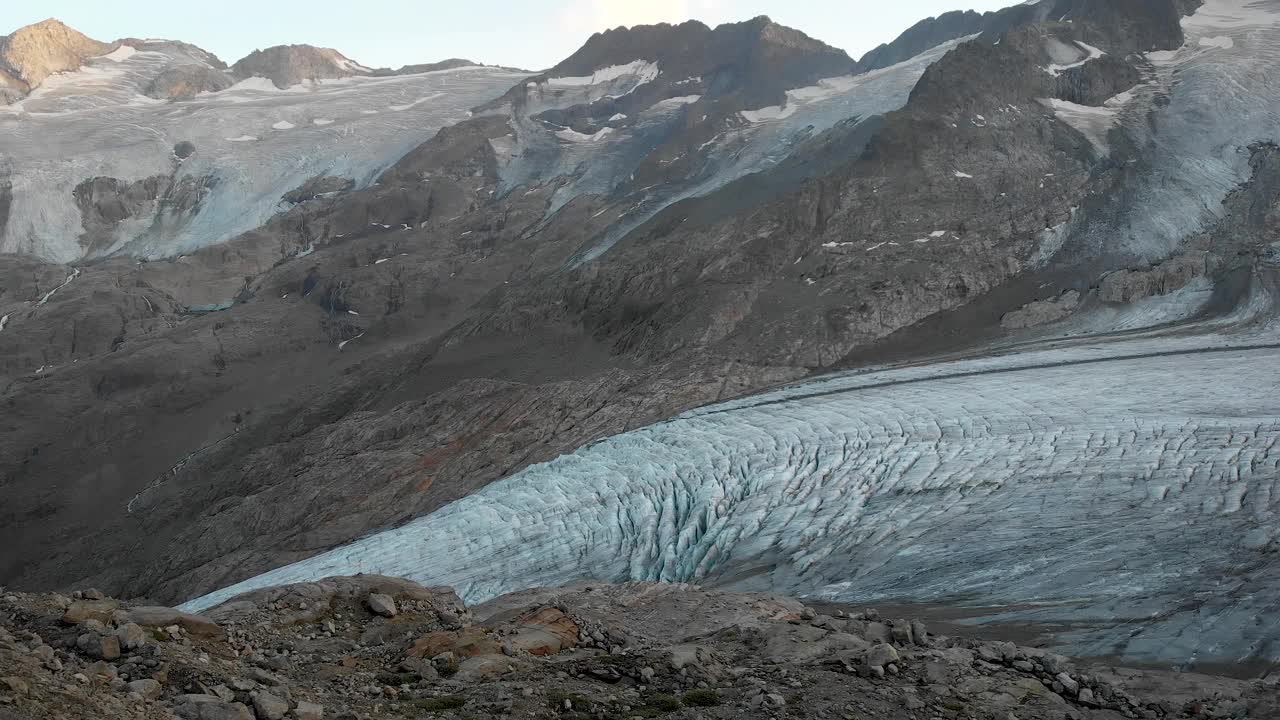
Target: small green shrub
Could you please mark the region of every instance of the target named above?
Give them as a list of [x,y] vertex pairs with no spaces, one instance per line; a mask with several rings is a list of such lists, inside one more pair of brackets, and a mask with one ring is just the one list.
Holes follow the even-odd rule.
[[681,697],[681,701],[684,705],[692,707],[711,707],[718,706],[721,701],[718,691],[701,689],[691,691],[686,693]]
[[647,705],[661,711],[669,712],[681,709],[681,701],[672,695],[658,694],[648,698]]

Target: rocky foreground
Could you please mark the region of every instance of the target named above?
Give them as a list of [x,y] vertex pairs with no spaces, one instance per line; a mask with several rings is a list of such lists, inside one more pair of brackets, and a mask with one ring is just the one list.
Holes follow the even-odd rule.
[[933,719],[938,718],[1271,718],[1280,717],[1280,676],[1251,681],[1087,665],[1038,648],[933,635],[922,622],[882,618],[872,609],[824,615],[793,599],[666,584],[589,585],[515,593],[468,610],[453,591],[382,576],[356,576],[274,588],[244,595],[201,615],[113,600],[93,590],[63,595],[10,593],[0,596],[0,720],[48,718],[142,718],[200,720],[453,717],[708,718],[748,717]]

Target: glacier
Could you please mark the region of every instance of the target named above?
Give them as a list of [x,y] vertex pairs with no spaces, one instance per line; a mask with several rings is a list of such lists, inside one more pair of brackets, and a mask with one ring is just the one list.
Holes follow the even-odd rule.
[[472,604],[525,587],[554,586],[577,580],[694,582],[850,603],[907,602],[960,603],[992,608],[993,620],[1071,625],[1056,641],[1078,655],[1120,655],[1128,660],[1185,663],[1280,658],[1280,589],[1280,375],[1280,329],[1273,320],[1276,284],[1258,281],[1252,299],[1232,316],[1164,331],[1048,342],[1032,350],[850,373],[693,411],[666,422],[603,440],[546,464],[534,466],[422,518],[190,601],[182,608],[197,612],[252,589],[337,575],[379,573],[455,587]]
[[1280,65],[1280,4],[1275,0],[1209,0],[1181,22],[1187,41],[1177,50],[1148,53],[1145,82],[1098,108],[1055,106],[1105,152],[1106,132],[1113,125],[1123,130],[1143,152],[1133,185],[1074,232],[1081,247],[1090,254],[1115,253],[1154,263],[1166,258],[1183,239],[1206,228],[1222,214],[1222,199],[1250,178],[1250,145],[1280,142],[1280,76],[1273,70]]
[[[104,175],[131,182],[152,176],[213,178],[197,214],[149,233],[150,218],[135,218],[125,224],[115,245],[94,251],[97,257],[124,251],[145,259],[172,257],[225,241],[260,226],[282,209],[281,197],[317,175],[341,176],[365,187],[409,151],[431,138],[441,128],[465,120],[473,107],[500,95],[525,76],[519,71],[488,67],[468,67],[389,77],[356,77],[315,82],[280,90],[268,80],[253,77],[223,91],[170,102],[144,97],[140,89],[172,60],[163,52],[146,50],[94,58],[79,71],[54,75],[23,101],[0,108],[0,177],[12,182],[9,219],[0,239],[0,253],[26,254],[51,262],[67,263],[90,259],[78,239],[83,231],[72,191],[83,180]],[[196,154],[180,162],[173,153],[176,143],[194,142]]]

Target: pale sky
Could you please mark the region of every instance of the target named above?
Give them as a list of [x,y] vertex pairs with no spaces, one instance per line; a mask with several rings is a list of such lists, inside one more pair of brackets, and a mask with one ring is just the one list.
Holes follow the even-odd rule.
[[232,63],[253,50],[279,44],[308,44],[335,48],[364,65],[391,67],[463,56],[479,62],[539,69],[550,67],[577,49],[591,33],[617,26],[698,19],[712,26],[764,15],[849,52],[854,59],[922,19],[955,9],[994,10],[1019,0],[709,0],[405,0],[117,0],[7,0],[0,34],[53,16],[102,42],[124,37],[161,37],[194,43]]

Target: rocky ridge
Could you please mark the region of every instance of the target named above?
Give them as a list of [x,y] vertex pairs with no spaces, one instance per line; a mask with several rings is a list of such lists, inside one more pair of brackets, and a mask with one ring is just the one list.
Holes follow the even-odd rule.
[[887,619],[871,608],[814,608],[780,596],[726,593],[693,586],[644,583],[529,590],[466,609],[452,591],[379,576],[357,576],[268,589],[242,596],[199,616],[114,600],[93,589],[62,596],[0,593],[0,713],[9,718],[180,718],[184,720],[347,720],[409,717],[678,718],[780,717],[797,718],[949,718],[1077,720],[1112,718],[1262,718],[1277,712],[1276,677],[1247,682],[1224,678],[1088,665],[1034,647],[935,634],[921,620]]

